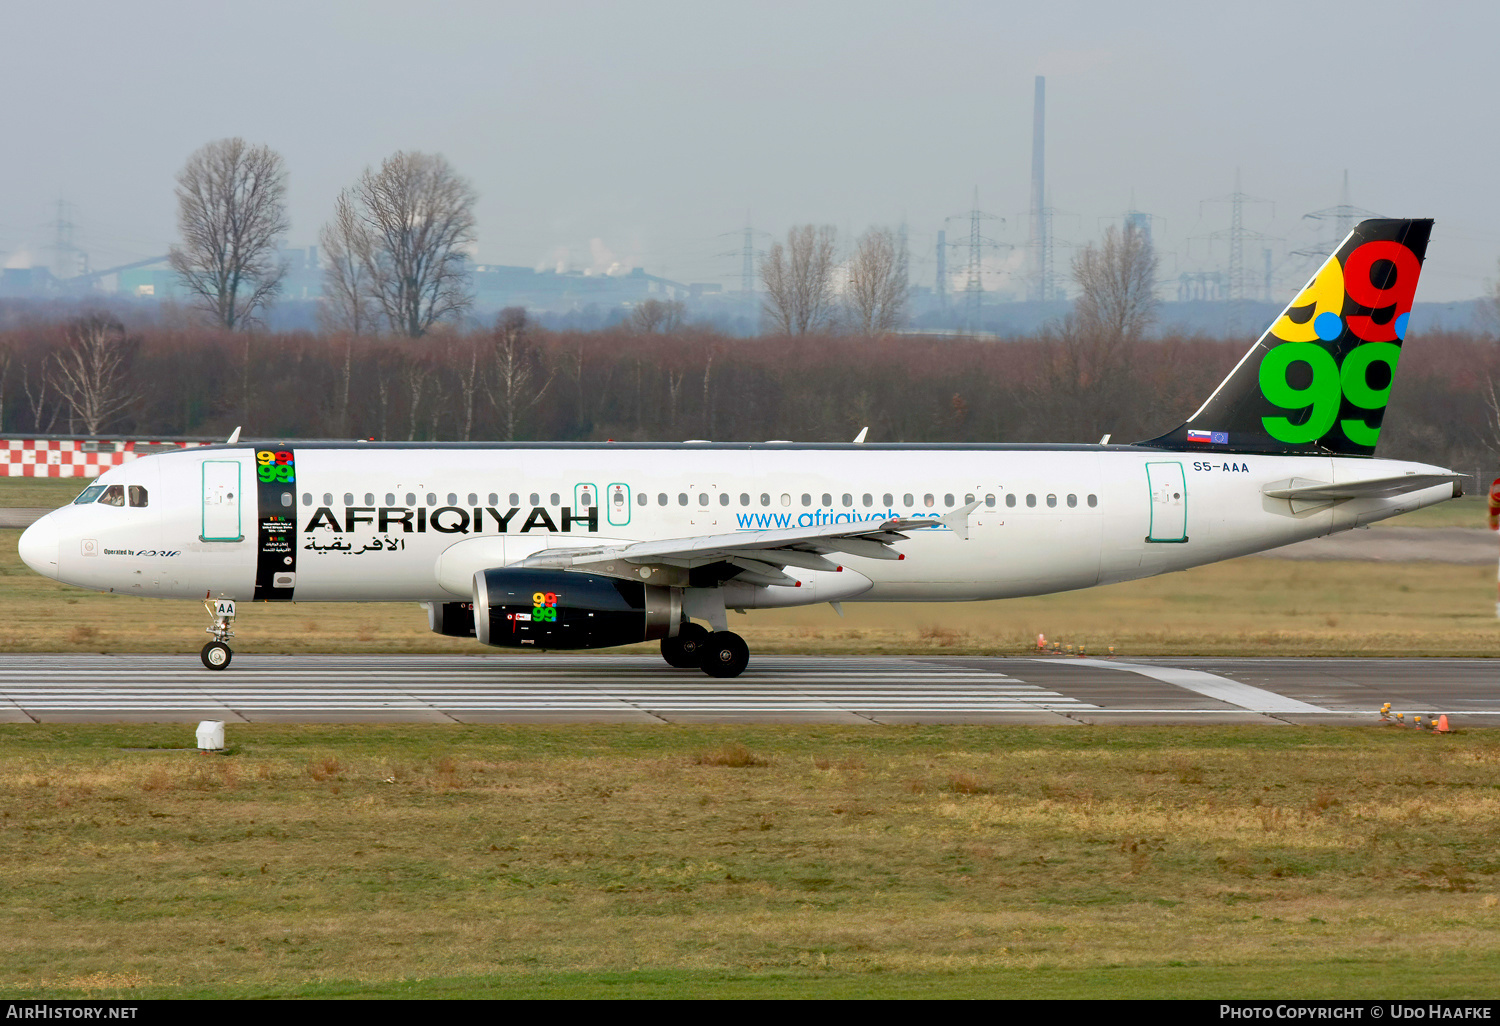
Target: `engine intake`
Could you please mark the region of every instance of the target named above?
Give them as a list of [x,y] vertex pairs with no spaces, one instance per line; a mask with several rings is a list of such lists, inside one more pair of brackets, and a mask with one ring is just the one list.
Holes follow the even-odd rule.
[[529,647],[559,650],[610,647],[674,636],[682,616],[681,590],[587,573],[519,568],[498,568],[479,571],[474,576],[474,621],[477,639],[484,644],[502,647]]

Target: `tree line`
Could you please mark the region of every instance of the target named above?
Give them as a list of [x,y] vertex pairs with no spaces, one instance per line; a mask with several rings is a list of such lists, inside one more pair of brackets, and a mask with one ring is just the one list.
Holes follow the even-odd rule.
[[[323,272],[320,322],[326,331],[417,338],[462,324],[474,303],[465,263],[476,240],[476,189],[441,156],[401,150],[338,195],[332,216],[319,233]],[[190,156],[176,178],[179,243],[171,248],[169,263],[194,306],[213,324],[231,331],[261,327],[265,311],[277,298],[287,269],[277,252],[290,226],[285,204],[288,172],[280,155],[266,146],[231,138],[208,143]],[[765,296],[765,319],[775,334],[818,334],[841,326],[864,333],[893,330],[904,323],[909,292],[908,261],[904,240],[886,227],[872,228],[856,241],[852,253],[841,259],[833,226],[793,227],[785,243],[776,242],[758,269]],[[681,319],[681,305],[651,300],[632,313],[637,322]]]
[[[488,329],[411,338],[330,333],[256,333],[158,325],[131,330],[104,313],[0,331],[0,430],[10,433],[117,433],[158,436],[220,436],[241,425],[247,437],[413,440],[764,440],[847,441],[867,425],[873,442],[1097,442],[1106,432],[1117,442],[1150,438],[1177,425],[1200,404],[1245,352],[1248,342],[1174,336],[1156,339],[1101,330],[1084,314],[1037,336],[1003,342],[881,333],[735,338],[688,325],[646,332],[630,324],[594,333],[538,330],[521,309],[510,309]],[[1382,434],[1379,454],[1470,469],[1493,466],[1500,449],[1494,382],[1500,382],[1500,346],[1484,336],[1439,332],[1409,338]]]

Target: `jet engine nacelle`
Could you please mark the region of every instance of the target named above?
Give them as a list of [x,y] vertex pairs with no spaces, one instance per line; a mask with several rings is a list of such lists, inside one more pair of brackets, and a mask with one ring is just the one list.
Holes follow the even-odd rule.
[[478,571],[474,576],[474,620],[476,637],[480,642],[491,646],[564,650],[609,647],[675,636],[682,617],[681,590],[588,573],[520,568],[497,568]]
[[474,612],[474,606],[472,602],[425,603],[429,617],[429,626],[432,631],[445,636],[473,638],[476,634]]

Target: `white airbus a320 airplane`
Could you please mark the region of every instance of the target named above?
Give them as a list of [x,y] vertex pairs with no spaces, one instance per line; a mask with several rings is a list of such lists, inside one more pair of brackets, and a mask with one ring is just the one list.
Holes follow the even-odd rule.
[[201,659],[210,670],[226,668],[236,601],[398,601],[424,604],[433,631],[512,649],[584,649],[659,639],[667,663],[732,678],[748,665],[748,646],[727,628],[726,610],[859,601],[958,601],[1033,595],[1130,580],[1235,557],[1366,524],[1459,496],[1460,475],[1440,467],[1373,458],[1432,223],[1428,219],[1361,222],[1197,412],[1175,431],[1134,445],[664,444],[467,444],[321,443],[231,444],[152,455],[101,475],[73,503],[36,521],[19,540],[20,555],[34,571],[73,585],[111,593],[206,600],[214,620]]

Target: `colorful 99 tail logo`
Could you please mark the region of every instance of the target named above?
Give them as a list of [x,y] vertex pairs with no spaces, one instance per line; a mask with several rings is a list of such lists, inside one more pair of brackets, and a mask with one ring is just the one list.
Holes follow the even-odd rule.
[[1341,264],[1337,255],[1329,259],[1270,330],[1274,338],[1259,367],[1260,392],[1271,405],[1294,415],[1268,415],[1261,418],[1263,429],[1273,438],[1287,444],[1306,444],[1323,438],[1337,425],[1351,444],[1372,449],[1378,438],[1382,412],[1387,404],[1421,269],[1420,259],[1405,245],[1393,240],[1371,240],[1356,247]]

